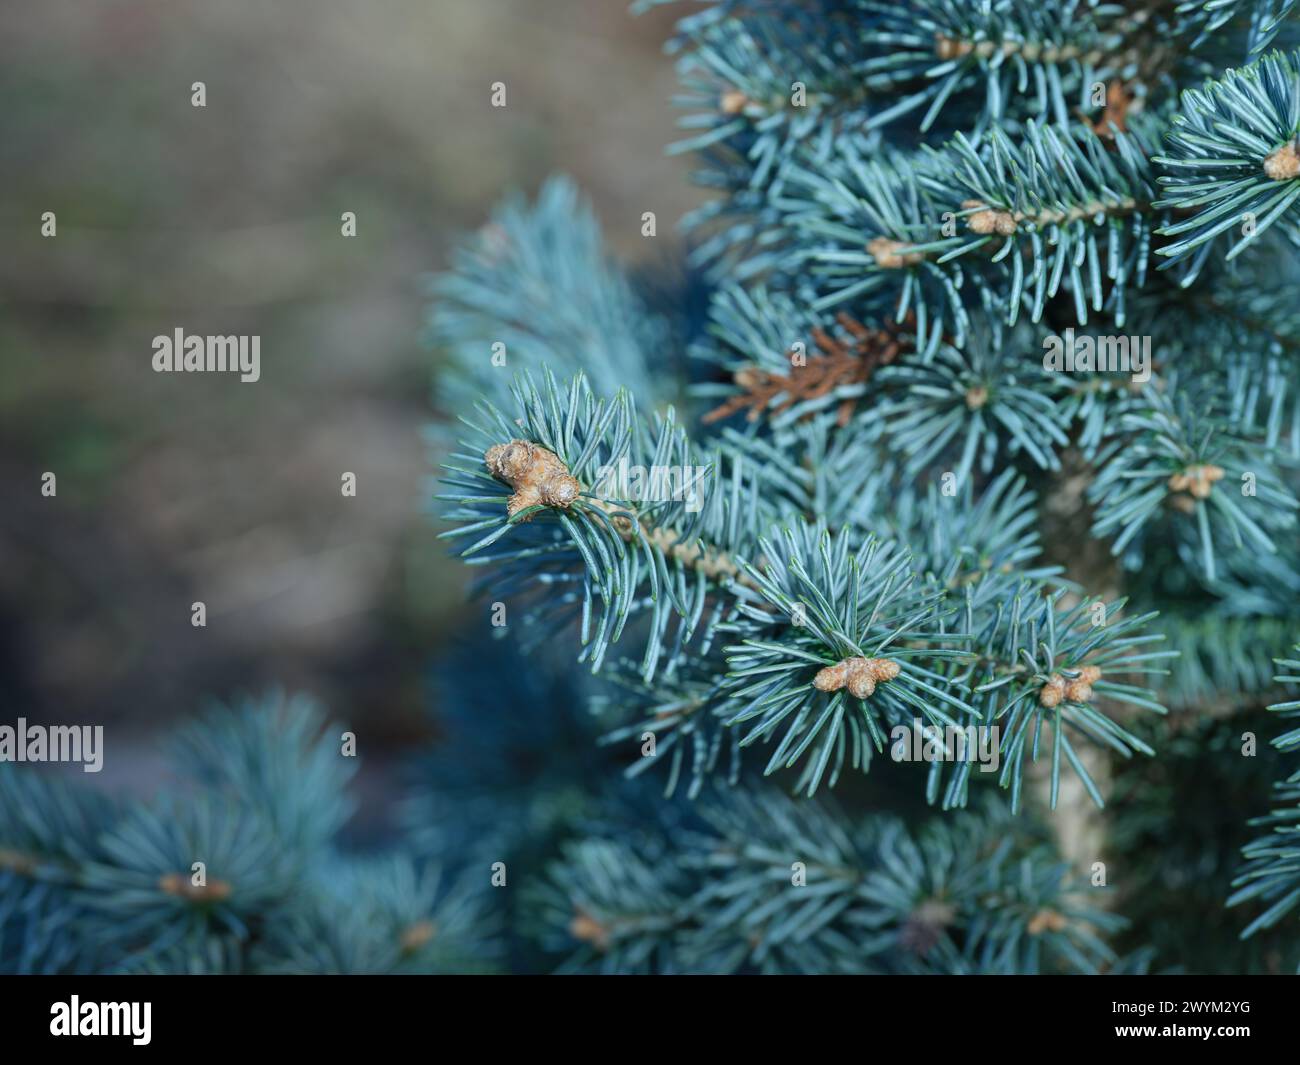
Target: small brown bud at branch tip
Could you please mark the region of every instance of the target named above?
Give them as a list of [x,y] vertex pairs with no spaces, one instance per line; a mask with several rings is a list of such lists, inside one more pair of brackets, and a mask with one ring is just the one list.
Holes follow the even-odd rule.
[[859,699],[866,699],[874,693],[877,683],[891,680],[899,675],[901,668],[899,664],[889,659],[881,658],[851,657],[819,671],[812,683],[819,691],[830,692],[847,687],[850,694]]
[[508,443],[495,445],[486,452],[485,462],[492,475],[516,490],[507,503],[507,514],[512,517],[520,511],[538,505],[566,508],[580,495],[580,486],[561,459],[552,452],[529,441],[514,440]]
[[924,260],[924,254],[907,251],[911,245],[884,237],[875,237],[866,245],[866,249],[882,268],[895,269],[916,264]]
[[1095,666],[1085,666],[1078,670],[1078,677],[1068,682],[1060,673],[1053,673],[1040,689],[1038,702],[1045,708],[1054,708],[1064,701],[1084,703],[1090,701],[1093,693],[1091,685],[1102,677],[1102,670]]
[[1276,181],[1288,180],[1300,176],[1300,154],[1297,150],[1297,145],[1295,141],[1291,141],[1276,149],[1266,157],[1263,163],[1263,169],[1266,176],[1270,179]]
[[995,209],[975,200],[963,201],[962,209],[981,208],[967,216],[967,224],[972,231],[980,235],[994,234],[1008,236],[1015,233],[1017,226],[1015,216],[1009,211]]

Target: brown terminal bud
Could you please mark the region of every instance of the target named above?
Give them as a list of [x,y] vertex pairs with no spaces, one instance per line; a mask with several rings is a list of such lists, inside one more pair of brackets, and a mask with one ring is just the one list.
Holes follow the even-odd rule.
[[432,921],[422,920],[405,928],[400,935],[399,944],[402,954],[409,955],[415,953],[433,939],[437,928]]
[[850,671],[847,683],[847,688],[850,694],[859,699],[865,699],[871,696],[876,688],[876,679],[869,671],[864,670]]
[[1015,217],[1011,212],[992,208],[975,199],[962,202],[963,209],[979,208],[975,212],[967,216],[967,224],[974,233],[981,235],[995,234],[1005,236],[1015,234],[1017,226]]
[[1050,909],[1044,908],[1037,911],[1027,924],[1027,930],[1030,935],[1036,936],[1048,931],[1060,932],[1067,926],[1067,920],[1062,914]]
[[859,699],[866,699],[874,693],[877,683],[891,680],[899,675],[901,668],[897,662],[883,658],[851,657],[819,671],[812,682],[818,690],[829,692],[847,687],[850,694]]
[[917,264],[924,260],[924,254],[909,251],[912,245],[882,236],[874,238],[866,245],[866,249],[875,259],[878,265],[887,269],[896,269]]
[[733,115],[740,114],[750,102],[745,93],[735,89],[731,89],[722,93],[719,102],[719,108],[724,114]]
[[1053,673],[1040,691],[1039,703],[1046,708],[1054,708],[1064,701],[1084,703],[1091,700],[1093,693],[1091,685],[1101,678],[1102,672],[1100,668],[1095,666],[1084,666],[1077,671],[1079,675],[1075,679],[1067,681],[1060,673]]
[[1273,181],[1289,180],[1300,176],[1300,155],[1297,151],[1297,145],[1294,140],[1283,145],[1272,152],[1266,157],[1263,163],[1263,169],[1266,176]]
[[1171,475],[1167,482],[1169,490],[1176,493],[1183,492],[1189,493],[1194,499],[1205,499],[1209,497],[1213,484],[1224,477],[1225,471],[1219,466],[1212,464],[1195,464]]
[[569,932],[574,938],[590,944],[598,950],[603,952],[608,949],[610,942],[610,931],[608,927],[589,914],[579,908],[569,925]]
[[1080,680],[1076,680],[1071,682],[1066,686],[1064,696],[1067,701],[1076,702],[1089,702],[1092,696],[1092,689],[1090,685]]
[[579,484],[559,457],[552,452],[532,442],[521,440],[514,440],[508,443],[495,445],[488,450],[485,456],[486,465],[493,475],[516,490],[507,503],[507,514],[512,517],[520,511],[538,505],[567,509],[578,497],[581,490]]

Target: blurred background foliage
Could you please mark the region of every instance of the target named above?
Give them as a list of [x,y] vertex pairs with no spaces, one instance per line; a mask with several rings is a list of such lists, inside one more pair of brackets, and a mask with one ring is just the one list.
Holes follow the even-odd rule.
[[[362,748],[362,818],[394,822],[392,758],[439,731],[439,687],[428,684],[431,656],[457,637],[488,629],[488,604],[465,603],[463,569],[440,548],[420,502],[429,461],[421,437],[438,356],[420,347],[424,275],[444,268],[451,244],[515,189],[531,196],[549,173],[571,173],[590,197],[613,253],[651,271],[681,253],[674,222],[699,202],[682,161],[659,150],[673,138],[673,65],[660,51],[675,13],[660,9],[638,19],[608,0],[307,0],[202,2],[198,0],[48,0],[0,5],[0,482],[0,693],[8,719],[106,724],[109,756],[98,784],[127,793],[151,793],[164,763],[159,737],[216,698],[278,686],[311,694],[354,725]],[[152,373],[150,339],[181,326],[191,332],[262,336],[261,382]],[[508,83],[508,108],[489,107],[490,84]],[[357,498],[340,497],[341,472],[358,474]],[[660,219],[655,241],[639,235],[644,210]],[[357,237],[340,237],[341,212],[357,213]],[[57,498],[40,496],[40,475],[58,474]],[[190,605],[207,603],[207,628],[190,626]],[[40,236],[42,212],[56,212],[57,238]],[[207,107],[191,106],[192,82],[206,83]]]

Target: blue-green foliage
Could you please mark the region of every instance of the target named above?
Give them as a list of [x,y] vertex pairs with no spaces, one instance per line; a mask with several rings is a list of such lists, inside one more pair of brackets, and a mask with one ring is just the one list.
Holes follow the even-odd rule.
[[1036,834],[995,806],[910,829],[894,817],[872,816],[853,820],[819,803],[734,793],[703,799],[690,819],[661,823],[652,818],[604,824],[563,850],[536,896],[544,940],[565,957],[564,971],[692,973],[1095,973],[1119,962],[1104,938],[1125,923],[1107,912]]
[[[1273,926],[1293,913],[1300,902],[1300,768],[1275,785],[1276,807],[1268,814],[1251,823],[1268,831],[1242,849],[1245,861],[1234,883],[1236,890],[1229,902],[1233,905],[1250,900],[1262,901],[1268,907],[1245,928],[1243,937]],[[1271,741],[1278,750],[1293,756],[1300,747],[1300,728],[1291,728]],[[1294,685],[1300,683],[1300,659],[1278,659],[1276,665],[1286,671],[1275,678],[1278,682]],[[1300,716],[1300,701],[1292,700],[1273,705],[1268,708],[1288,720]]]
[[[1059,806],[1069,776],[1100,806],[1115,759],[1154,756],[1188,714],[1223,715],[1273,698],[1272,654],[1300,623],[1300,537],[1296,537],[1300,396],[1293,384],[1300,347],[1300,176],[1293,175],[1300,79],[1296,34],[1291,0],[1125,5],[1075,0],[816,0],[715,0],[684,16],[670,45],[683,83],[683,140],[712,199],[686,220],[692,256],[711,284],[709,317],[685,388],[607,380],[628,362],[620,342],[575,360],[572,347],[529,355],[512,396],[493,386],[486,408],[454,408],[472,426],[447,464],[450,535],[489,573],[485,587],[530,611],[517,639],[573,632],[579,660],[596,671],[590,707],[627,771],[698,807],[666,825],[583,827],[566,846],[549,890],[547,943],[573,967],[621,971],[1145,971],[1151,950],[1116,958],[1113,915],[1052,917],[1061,880],[1041,846],[1015,833],[982,865],[970,836],[990,830],[985,779],[1007,788],[1019,827]],[[932,727],[997,726],[999,772],[983,775],[969,762],[881,767],[862,788],[887,804],[910,782],[931,806],[982,811],[920,831],[864,814],[833,829],[821,808],[774,799],[757,778],[774,774],[789,791],[849,791],[913,719]],[[507,489],[483,465],[487,448],[520,438],[554,450],[584,490],[574,505],[506,517]],[[696,512],[670,499],[606,498],[597,468],[620,458],[706,467]],[[1267,897],[1278,920],[1295,900],[1283,811],[1274,838],[1255,845],[1239,891]],[[861,907],[852,875],[803,895],[788,886],[790,862],[824,844],[829,865],[864,870],[876,893]],[[813,684],[820,670],[852,657],[888,658],[899,671],[863,698]],[[550,194],[510,223],[567,255]],[[433,340],[458,352],[491,336],[493,314],[509,316],[508,298],[485,299],[477,333],[434,328]],[[1047,357],[1064,340],[1091,353],[1067,364]],[[920,958],[897,950],[903,930],[928,945]],[[965,917],[959,899],[972,883],[982,892]],[[1246,777],[1254,764],[1243,758],[1220,768]],[[926,908],[922,884],[948,900]]]
[[1207,82],[1202,90],[1188,90],[1168,133],[1168,152],[1154,160],[1169,172],[1160,178],[1165,194],[1157,205],[1189,216],[1163,225],[1161,235],[1181,238],[1156,250],[1172,262],[1187,256],[1223,232],[1242,229],[1244,218],[1251,223],[1226,254],[1226,259],[1236,258],[1276,222],[1295,240],[1300,232],[1292,207],[1300,196],[1300,172],[1293,170],[1287,179],[1267,173],[1267,161],[1278,150],[1293,142],[1300,130],[1300,56],[1275,53],[1238,72],[1230,70],[1222,80]]
[[[471,643],[437,671],[437,741],[417,760],[396,854],[356,854],[345,845],[351,761],[308,704],[271,698],[218,714],[177,742],[178,783],[165,797],[117,806],[27,770],[0,766],[0,967],[7,971],[394,972],[556,967],[568,972],[1142,973],[1198,927],[1177,900],[1180,875],[1228,893],[1221,856],[1239,841],[1179,850],[1176,876],[1142,859],[1205,754],[1232,795],[1260,781],[1226,729],[1271,702],[1300,666],[1267,662],[1299,629],[1300,302],[1300,61],[1293,0],[1196,0],[1148,6],[1072,0],[714,0],[685,15],[671,44],[683,85],[683,140],[712,199],[686,220],[691,262],[708,287],[703,331],[610,260],[592,212],[564,179],[507,204],[432,283],[427,338],[439,355],[436,508],[483,595],[509,613],[489,651]],[[1225,919],[1247,935],[1293,921],[1300,896],[1300,779],[1288,776],[1245,857]],[[506,509],[515,490],[485,465],[489,449],[515,441],[545,449],[579,485],[577,498]],[[914,727],[993,730],[996,773],[963,759],[910,762],[893,745]],[[853,691],[814,678],[852,659],[886,660],[875,685]],[[1095,841],[1067,788],[1107,804]],[[1098,355],[1069,365],[1047,358],[1064,337]],[[1225,966],[1278,967],[1254,948],[1223,956]],[[1295,729],[1275,741],[1283,757],[1300,746]]]
[[[812,794],[827,771],[833,785],[845,761],[865,769],[874,750],[882,751],[894,726],[910,727],[914,717],[939,728],[963,728],[974,713],[946,668],[952,661],[968,658],[966,635],[952,632],[958,604],[941,605],[945,590],[913,578],[913,560],[893,544],[855,538],[847,532],[836,537],[816,525],[801,523],[758,541],[758,562],[744,564],[752,585],[739,591],[737,618],[723,626],[733,643],[726,648],[728,678],[715,698],[715,707],[729,726],[742,728],[741,746],[776,740],[766,771],[806,761],[797,786]],[[813,673],[853,656],[873,658],[887,656],[902,667],[898,676],[879,685],[870,699],[856,699],[845,689],[825,694],[808,686]]]
[[1197,28],[1198,34],[1191,47],[1198,48],[1213,40],[1215,35],[1245,21],[1249,51],[1254,54],[1267,46],[1284,27],[1284,22],[1294,9],[1296,0],[1185,0],[1176,7],[1184,28]]
[[461,411],[483,397],[500,398],[507,395],[515,371],[547,368],[563,377],[584,370],[602,395],[626,386],[647,402],[671,401],[677,385],[665,323],[655,317],[608,256],[594,214],[580,200],[572,183],[558,178],[544,185],[534,206],[517,199],[507,202],[478,234],[456,251],[453,270],[428,282],[433,301],[427,331],[458,370],[439,379],[437,402],[443,412]]
[[1230,413],[1212,406],[1216,396],[1201,391],[1194,380],[1188,387],[1148,391],[1115,411],[1118,432],[1097,451],[1098,475],[1088,491],[1097,504],[1095,534],[1114,537],[1114,549],[1119,553],[1149,526],[1169,513],[1171,498],[1179,494],[1170,481],[1190,468],[1216,467],[1227,490],[1211,489],[1207,497],[1194,503],[1195,525],[1179,521],[1174,535],[1187,542],[1189,562],[1198,562],[1208,580],[1216,579],[1216,552],[1226,547],[1244,553],[1272,553],[1277,550],[1276,537],[1295,534],[1297,502],[1266,448],[1234,431]]
[[980,329],[973,330],[965,352],[942,343],[933,361],[885,368],[875,379],[888,392],[890,403],[882,405],[891,444],[908,455],[907,472],[914,477],[928,470],[955,446],[960,446],[960,457],[952,470],[958,481],[967,482],[975,470],[984,475],[994,473],[1000,453],[1012,456],[1022,453],[1039,469],[1059,469],[1058,450],[1066,446],[1073,411],[1066,382],[1047,374],[1026,378],[1021,371],[1026,358],[1043,349],[1037,331],[1026,328],[1007,330],[998,319],[991,319]]
[[336,837],[349,812],[347,793],[356,760],[344,754],[341,735],[307,699],[274,695],[217,711],[185,732],[177,745],[175,790],[151,800],[116,804],[65,778],[52,778],[29,765],[0,767],[0,970],[21,973],[155,972],[192,973],[457,971],[491,965],[497,954],[493,921],[485,911],[486,866],[472,889],[463,872],[445,876],[404,851],[386,856],[359,856],[339,846]]

